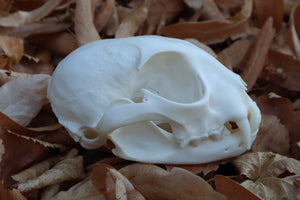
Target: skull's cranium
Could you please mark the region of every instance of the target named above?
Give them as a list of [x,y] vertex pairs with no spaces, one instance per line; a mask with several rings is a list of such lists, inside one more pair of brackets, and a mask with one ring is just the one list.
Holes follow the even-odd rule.
[[[201,49],[186,41],[156,36],[141,36],[121,39],[109,39],[93,42],[77,49],[64,59],[58,66],[49,82],[48,91],[48,96],[53,109],[60,123],[66,127],[74,139],[80,142],[83,147],[90,149],[96,148],[104,144],[108,138],[114,143],[113,153],[126,159],[145,162],[182,164],[203,163],[222,159],[238,155],[250,148],[258,130],[260,121],[260,112],[255,103],[245,92],[245,85],[240,77],[223,66],[217,60]],[[167,124],[171,130],[162,127]]]

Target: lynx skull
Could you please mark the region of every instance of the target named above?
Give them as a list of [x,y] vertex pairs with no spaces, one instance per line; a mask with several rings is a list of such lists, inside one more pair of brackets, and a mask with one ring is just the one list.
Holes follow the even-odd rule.
[[208,53],[186,41],[158,36],[140,36],[120,39],[109,39],[93,42],[78,48],[59,63],[49,83],[48,90],[48,96],[54,112],[60,123],[66,127],[72,137],[87,149],[93,149],[105,144],[108,138],[115,146],[112,153],[126,159],[144,162],[184,164],[203,163],[222,159],[238,155],[250,148],[258,130],[261,116],[258,108],[245,91],[245,85],[240,76],[227,69]]

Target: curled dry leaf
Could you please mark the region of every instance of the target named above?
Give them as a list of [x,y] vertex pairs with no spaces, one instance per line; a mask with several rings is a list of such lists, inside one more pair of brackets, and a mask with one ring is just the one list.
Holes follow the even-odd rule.
[[14,65],[13,66],[13,70],[16,72],[30,74],[47,74],[51,75],[52,74],[54,70],[54,66],[49,64],[49,63],[44,62],[44,61],[34,57],[31,57],[27,55],[25,55],[20,61],[20,62]]
[[260,75],[265,65],[265,61],[273,38],[274,33],[273,24],[273,19],[269,18],[265,23],[259,34],[257,38],[250,54],[250,57],[246,65],[241,74],[241,76],[246,83],[247,83],[247,87],[248,91],[250,91],[254,85],[256,81]]
[[27,198],[20,193],[17,189],[7,189],[3,187],[2,182],[0,185],[0,199],[3,200],[27,200]]
[[233,69],[237,68],[238,66],[246,55],[247,52],[250,45],[250,43],[248,40],[244,39],[239,39],[241,40],[236,40],[233,44],[228,47],[224,49],[218,54],[217,59],[224,65],[228,68]]
[[236,182],[225,176],[220,175],[216,175],[214,178],[216,187],[216,190],[227,197],[228,200],[242,200],[240,199],[247,200],[261,200],[258,197],[246,189]]
[[135,9],[124,18],[121,22],[116,32],[115,37],[116,38],[121,38],[125,37],[134,36],[137,31],[141,28],[141,26],[145,21],[148,15],[148,13],[150,2],[149,0],[145,0],[144,4],[141,6]]
[[287,129],[284,125],[280,123],[279,119],[274,115],[268,115],[262,114],[262,118],[260,128],[256,138],[252,146],[252,150],[255,152],[271,152],[278,153],[282,155],[289,155],[290,141],[289,137],[289,133]]
[[23,55],[24,51],[24,49],[23,40],[19,38],[12,37],[6,36],[1,35],[0,38],[0,47],[5,53],[8,57],[12,58],[13,63],[18,63]]
[[95,188],[90,178],[88,178],[74,186],[69,190],[67,191],[62,191],[58,193],[58,194],[48,200],[75,200],[73,199],[80,200],[106,200],[106,198],[99,192]]
[[260,197],[261,198],[266,200],[283,199],[297,199],[296,194],[298,188],[294,184],[294,180],[300,177],[300,161],[277,154],[269,152],[259,152],[255,153],[250,153],[240,156],[233,160],[233,164],[237,167],[241,174],[247,176],[250,180],[244,181],[241,185]]
[[33,76],[24,77],[12,80],[5,84],[0,88],[0,111],[21,125],[25,126],[29,124],[32,119],[36,116],[44,104],[46,100],[46,90],[48,83],[49,75],[31,75]]
[[46,186],[59,183],[70,180],[80,179],[84,177],[83,160],[81,156],[78,156],[74,158],[67,158],[59,162],[52,168],[44,172],[44,173],[37,177],[33,179],[31,179],[23,183],[19,184],[17,189],[23,193],[34,189],[38,189]]
[[211,163],[202,164],[194,165],[165,165],[168,171],[171,172],[174,167],[179,168],[181,168],[191,172],[195,174],[203,173],[204,176],[213,171],[216,171],[219,167],[220,162],[213,162]]
[[19,183],[23,183],[38,176],[39,176],[47,170],[51,168],[55,164],[62,159],[61,158],[60,156],[55,156],[50,158],[36,164],[27,169],[24,170],[14,175],[12,175],[12,179],[18,182]]
[[98,32],[102,31],[103,28],[107,25],[114,13],[115,7],[115,0],[106,0],[104,5],[101,9],[99,13],[96,15],[94,21],[96,29]]
[[145,23],[144,22],[142,29],[143,27],[142,33],[147,35],[152,34],[156,34],[158,29],[163,25],[175,19],[181,11],[183,11],[184,6],[182,0],[171,0],[173,1],[167,0],[152,0],[148,10],[148,14]]
[[96,40],[100,40],[100,37],[95,27],[93,18],[94,16],[93,12],[94,14],[93,0],[76,0],[76,6],[74,20],[75,32],[77,41],[79,46]]
[[279,52],[270,50],[267,57],[266,66],[264,69],[263,77],[267,78],[270,82],[281,87],[285,88],[289,90],[300,91],[300,60],[296,59],[289,55],[284,54]]
[[63,22],[57,21],[44,21],[40,22],[37,22],[20,26],[18,27],[4,27],[0,26],[0,34],[3,35],[8,35],[14,37],[24,38],[29,36],[31,35],[38,34],[49,33],[58,32],[64,30],[68,28],[72,25],[70,22],[66,21],[61,21]]
[[210,20],[213,20],[221,22],[226,22],[226,20],[222,13],[221,12],[218,8],[215,2],[216,1],[206,0],[202,0],[203,4],[203,8],[204,12],[202,15],[204,14],[206,19],[207,17],[209,21]]
[[211,21],[193,22],[179,23],[166,26],[162,27],[159,31],[159,33],[169,37],[182,38],[180,39],[190,38],[194,38],[206,44],[214,44],[226,40],[227,38],[237,36],[241,34],[244,34],[248,27],[248,21],[251,15],[252,9],[252,0],[244,0],[244,4],[240,12],[234,16],[229,18],[226,18],[227,22]]
[[279,97],[274,95],[274,97],[264,98],[266,97],[259,97],[256,101],[261,111],[266,114],[276,115],[280,120],[281,123],[285,125],[289,132],[290,142],[289,156],[298,159],[300,158],[300,149],[297,144],[298,141],[300,141],[299,129],[300,119],[297,114],[294,110],[294,106],[292,102],[288,99],[283,97]]
[[261,0],[254,0],[255,7],[257,18],[257,22],[259,27],[262,27],[267,19],[270,17],[272,17],[274,21],[274,26],[278,32],[281,28],[284,14],[284,0],[267,0],[269,1]]
[[44,47],[48,49],[56,54],[63,56],[67,55],[78,47],[76,37],[73,35],[69,33],[65,32],[56,32],[58,33],[47,34],[43,34],[31,36],[27,39],[33,43]]
[[299,38],[300,32],[300,2],[294,6],[293,7],[290,14],[289,26],[289,30],[288,34],[289,38],[289,42],[292,49],[297,58],[300,59],[300,42]]
[[22,11],[18,11],[5,17],[0,18],[0,25],[2,26],[15,27],[34,22],[38,21],[44,17],[48,15],[60,4],[62,0],[49,0],[40,7],[34,10],[28,12]]
[[128,179],[145,197],[147,199],[174,200],[172,199],[185,200],[205,199],[208,200],[220,200],[227,198],[221,194],[214,191],[212,187],[204,180],[200,177],[194,174],[183,169],[178,168],[174,168],[169,172],[155,165],[147,164],[143,164],[137,163],[125,167],[119,170]]
[[121,199],[119,200],[124,199],[145,200],[145,199],[141,193],[135,189],[135,187],[131,184],[127,178],[115,169],[108,165],[102,164],[98,164],[94,165],[93,170],[91,175],[91,179],[95,188],[101,193],[105,195],[105,196],[108,200]]
[[25,167],[31,164],[35,161],[42,158],[47,150],[52,148],[47,147],[41,143],[39,143],[27,138],[21,137],[15,134],[10,133],[4,128],[0,127],[0,151],[1,155],[0,160],[0,176],[3,181],[4,179],[4,184],[7,185],[11,184],[10,176],[16,173]]

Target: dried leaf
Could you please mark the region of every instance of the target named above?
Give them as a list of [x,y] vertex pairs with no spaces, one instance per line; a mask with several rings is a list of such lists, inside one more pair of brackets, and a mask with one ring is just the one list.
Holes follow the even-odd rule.
[[262,78],[266,78],[272,83],[281,87],[286,88],[290,90],[300,91],[300,60],[296,59],[289,55],[284,54],[276,51],[269,51],[266,63],[267,66],[264,68],[264,72]]
[[256,81],[260,75],[263,69],[267,55],[268,52],[274,35],[273,22],[272,18],[269,18],[264,25],[259,34],[257,38],[251,53],[249,60],[241,74],[241,76],[246,83],[247,83],[247,87],[248,91],[250,91],[254,85]]
[[[263,199],[269,200],[280,199],[296,199],[296,193],[298,188],[292,183],[296,178],[300,177],[300,161],[277,154],[272,153],[268,152],[268,153],[259,152],[257,153],[249,153],[242,156],[236,158],[233,163],[239,170],[241,174],[246,176],[251,179],[243,182],[242,185],[249,190]],[[287,172],[289,173],[285,176],[282,175]]]
[[58,33],[34,35],[28,38],[29,41],[33,43],[44,47],[48,49],[56,54],[63,56],[67,55],[78,47],[77,43],[76,38],[75,36],[69,33],[63,32],[56,32]]
[[208,18],[208,20],[214,20],[222,22],[228,22],[225,18],[221,12],[218,8],[215,2],[216,1],[206,0],[202,0],[203,4],[204,14],[205,15],[207,16],[204,18]]
[[42,174],[39,176],[24,183],[19,184],[17,189],[23,193],[34,189],[38,189],[49,185],[60,183],[64,181],[70,180],[79,179],[83,178],[84,174],[83,164],[83,160],[81,156],[78,156],[74,158],[67,158],[63,160],[58,163],[52,168],[46,171]]
[[76,6],[74,19],[75,31],[77,42],[79,46],[93,41],[100,40],[100,37],[96,29],[94,24],[93,15],[94,9],[92,5],[93,0],[76,0]]
[[106,198],[100,193],[96,190],[90,178],[79,183],[68,191],[62,191],[58,193],[58,194],[48,200],[75,200],[73,199],[80,200],[106,200]]
[[40,7],[30,12],[18,11],[5,17],[0,18],[0,25],[2,26],[15,27],[34,22],[38,21],[49,14],[59,5],[62,0],[48,0],[50,1],[46,1],[46,3]]
[[0,69],[0,86],[1,86],[9,81],[10,81],[17,78],[31,76],[28,74],[21,73],[9,71]]
[[6,55],[12,58],[13,63],[18,63],[23,55],[24,51],[23,40],[19,38],[17,38],[6,36],[1,35],[0,38],[0,48],[4,51]]
[[[223,64],[227,67],[233,69],[237,68],[245,56],[247,52],[250,45],[250,43],[248,40],[244,39],[242,39],[235,41],[233,44],[228,47],[224,49],[218,54],[217,59]],[[228,58],[229,63],[226,63],[226,61]]]
[[247,200],[261,200],[258,197],[246,189],[236,182],[227,177],[221,175],[217,175],[213,178],[215,179],[216,190],[227,197],[227,200],[242,200],[240,199]]
[[289,42],[292,49],[297,58],[300,59],[300,42],[299,38],[300,32],[300,2],[294,6],[293,7],[290,14],[289,26],[289,30],[288,34],[289,38]]
[[300,149],[297,144],[297,143],[300,139],[299,130],[300,118],[298,118],[297,114],[294,110],[294,108],[293,104],[289,99],[281,97],[271,97],[269,98],[259,97],[256,102],[263,113],[268,114],[275,115],[279,118],[281,123],[285,125],[289,132],[290,142],[290,151],[289,149],[290,154],[289,155],[294,158],[299,159],[300,159]]
[[70,27],[71,25],[71,23],[70,22],[50,21],[45,21],[41,22],[37,22],[24,25],[16,27],[8,27],[0,26],[0,34],[3,35],[8,35],[14,37],[24,38],[27,37],[31,35],[38,34],[49,33],[58,32],[66,29]]
[[180,23],[170,25],[162,27],[159,31],[159,33],[169,37],[182,38],[180,39],[190,38],[194,38],[206,44],[214,44],[226,40],[227,38],[236,36],[244,33],[247,29],[248,25],[248,21],[251,15],[252,9],[252,0],[245,0],[244,6],[242,8],[240,12],[233,17],[225,19],[230,22],[209,21]]
[[38,176],[39,176],[47,170],[54,166],[54,164],[55,164],[62,159],[60,156],[55,156],[50,158],[36,164],[14,175],[12,175],[13,180],[17,181],[19,183],[23,183]]
[[276,116],[272,115],[268,115],[262,114],[262,118],[260,126],[259,131],[255,140],[252,146],[252,150],[255,152],[271,152],[278,153],[282,155],[289,155],[290,144],[289,137],[289,133],[287,129],[284,125],[280,123],[279,119]]
[[45,102],[46,98],[46,90],[50,76],[46,75],[33,75],[28,77],[24,77],[12,80],[5,84],[0,88],[0,111],[21,125],[25,126],[29,124],[32,119],[36,116]]
[[261,0],[254,0],[256,12],[258,20],[258,26],[261,27],[263,26],[266,20],[270,17],[272,17],[274,21],[274,26],[278,32],[281,28],[284,14],[284,1],[282,0],[267,0],[269,1]]
[[211,55],[216,58],[217,56],[213,50],[207,45],[198,41],[199,40],[191,39],[184,39],[187,41],[193,44],[202,49]]
[[195,174],[203,173],[204,176],[213,171],[216,171],[219,167],[220,162],[214,162],[205,164],[189,165],[165,165],[168,171],[171,172],[174,167],[178,168],[182,168],[183,169],[191,172]]
[[31,164],[35,161],[42,158],[44,154],[49,148],[42,144],[27,138],[21,137],[15,134],[10,133],[4,128],[0,127],[0,154],[1,152],[0,159],[0,178],[4,181],[4,185],[8,185],[11,183],[10,176],[16,173],[25,167]]
[[91,179],[95,188],[101,193],[104,194],[107,199],[111,200],[118,199],[123,200],[128,199],[143,200],[145,199],[135,188],[122,174],[115,169],[108,165],[102,164],[98,164],[94,165],[93,170],[91,175]]
[[132,36],[134,36],[137,31],[141,28],[141,26],[145,21],[147,17],[148,13],[149,3],[151,1],[145,0],[144,4],[141,6],[135,9],[121,21],[121,23],[118,28],[115,35],[115,38],[122,38]]
[[190,200],[203,199],[210,200],[217,199],[215,200],[227,199],[222,195],[214,191],[212,187],[205,181],[200,177],[194,174],[183,169],[178,168],[174,168],[169,172],[157,166],[149,164],[142,164],[138,163],[130,165],[119,170],[123,175],[127,177],[142,194],[148,199],[172,200],[175,199],[181,200],[182,199],[187,200],[192,199]]
[[12,132],[17,133],[18,133],[18,135],[33,137],[36,137],[41,135],[41,133],[39,132],[28,129],[22,126],[11,119],[4,114],[0,112],[0,126]]
[[51,75],[52,74],[54,70],[54,66],[41,60],[34,57],[24,56],[20,61],[20,62],[14,65],[13,66],[13,70],[16,72],[24,73],[29,74],[47,74]]
[[180,0],[171,0],[173,1],[165,0],[152,0],[148,10],[148,14],[145,23],[144,22],[142,29],[143,27],[142,33],[147,35],[152,34],[156,34],[158,29],[163,25],[172,21],[176,18],[181,11],[183,11],[184,6],[182,1]]
[[100,11],[95,17],[94,21],[96,29],[99,32],[103,30],[103,29],[108,23],[112,17],[114,13],[115,7],[115,0],[106,0],[104,5],[101,9]]
[[22,195],[17,189],[5,189],[2,184],[1,182],[0,187],[0,199],[3,200],[27,200],[27,198]]

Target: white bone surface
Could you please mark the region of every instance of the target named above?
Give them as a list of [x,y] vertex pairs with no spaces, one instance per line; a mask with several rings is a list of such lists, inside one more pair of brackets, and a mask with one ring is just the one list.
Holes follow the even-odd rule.
[[[113,153],[122,158],[136,161],[156,163],[188,164],[205,163],[239,155],[250,148],[258,130],[261,118],[259,109],[245,91],[246,87],[240,76],[227,69],[208,53],[186,41],[158,36],[139,36],[120,39],[107,39],[90,43],[77,49],[59,63],[48,85],[48,97],[59,122],[66,127],[72,137],[87,149],[94,149],[106,143],[107,139],[114,143]],[[171,131],[161,127],[167,124]],[[232,128],[230,124],[238,127]]]

